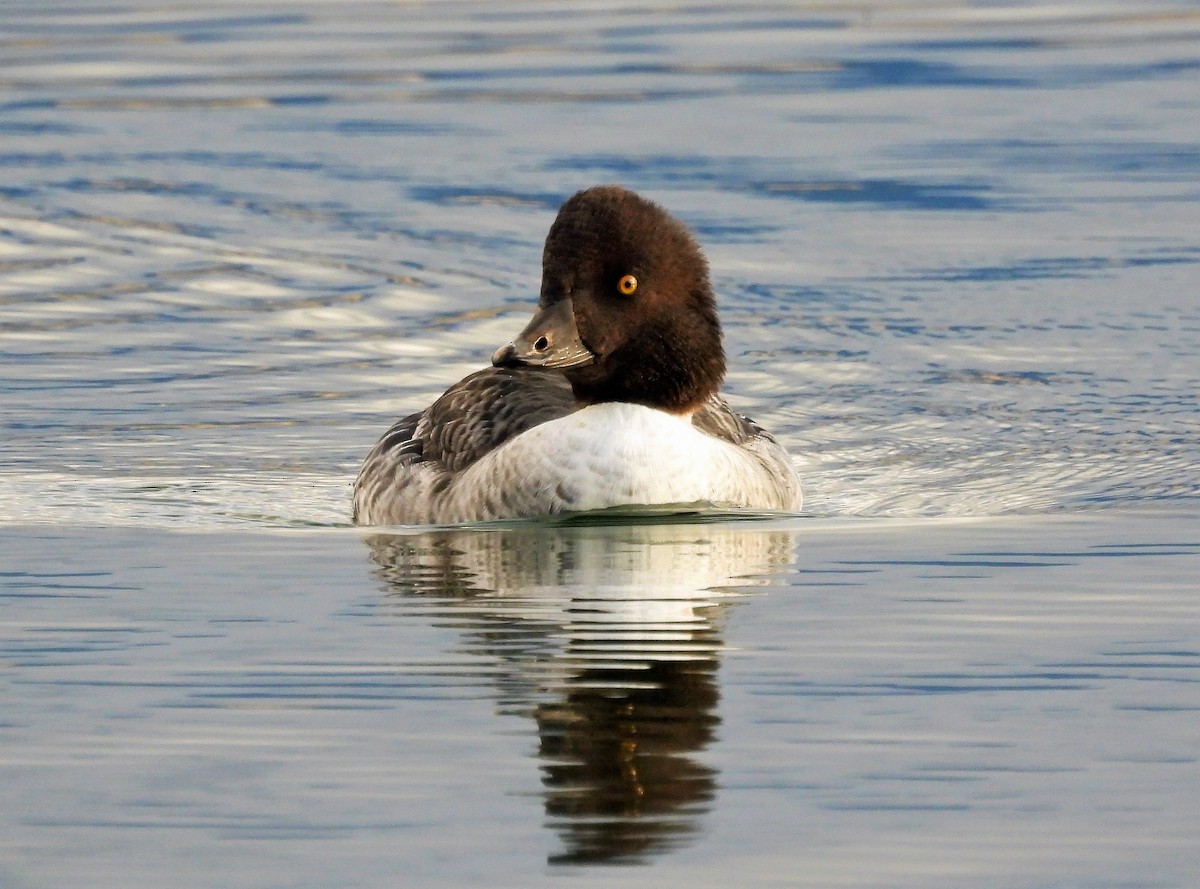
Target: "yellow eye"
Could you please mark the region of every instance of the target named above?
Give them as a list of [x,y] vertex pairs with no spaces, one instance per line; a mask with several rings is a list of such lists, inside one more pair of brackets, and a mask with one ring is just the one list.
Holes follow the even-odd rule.
[[626,274],[618,280],[617,287],[620,293],[626,296],[629,296],[635,293],[638,287],[638,281],[636,277],[630,274]]

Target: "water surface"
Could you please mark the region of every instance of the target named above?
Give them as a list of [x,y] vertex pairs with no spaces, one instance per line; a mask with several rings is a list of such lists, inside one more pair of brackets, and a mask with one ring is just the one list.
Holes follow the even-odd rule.
[[[51,3],[0,9],[0,588],[0,882],[5,886],[432,886],[578,884],[980,887],[1190,887],[1200,866],[1192,825],[1200,778],[1199,526],[1200,232],[1200,12],[1194,3],[575,4],[568,15],[541,3]],[[777,520],[361,531],[349,526],[349,487],[362,456],[389,423],[477,367],[524,325],[537,291],[541,242],[559,203],[576,189],[611,180],[642,191],[689,222],[708,252],[726,331],[731,402],[779,435],[805,477],[805,515]]]

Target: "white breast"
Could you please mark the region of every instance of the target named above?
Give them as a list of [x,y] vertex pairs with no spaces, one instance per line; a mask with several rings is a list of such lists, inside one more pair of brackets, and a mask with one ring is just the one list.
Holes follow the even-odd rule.
[[638,405],[622,403],[597,404],[529,430],[476,462],[459,476],[448,493],[444,520],[459,521],[604,509],[623,506],[702,504],[748,508],[790,510],[800,507],[800,482],[783,448],[763,437],[739,447],[696,430],[689,419]]

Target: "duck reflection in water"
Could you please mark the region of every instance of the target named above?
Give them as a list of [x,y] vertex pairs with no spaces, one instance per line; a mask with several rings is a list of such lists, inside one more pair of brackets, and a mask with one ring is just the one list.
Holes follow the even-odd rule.
[[716,792],[717,773],[697,758],[715,738],[719,693],[717,678],[723,614],[741,589],[763,584],[791,560],[792,534],[751,522],[699,524],[536,524],[492,530],[462,529],[369,537],[372,557],[402,607],[414,597],[442,600],[435,617],[463,630],[467,650],[495,659],[501,711],[529,715],[536,719],[547,822],[562,838],[564,850],[550,858],[551,864],[636,863],[684,843],[697,832]]

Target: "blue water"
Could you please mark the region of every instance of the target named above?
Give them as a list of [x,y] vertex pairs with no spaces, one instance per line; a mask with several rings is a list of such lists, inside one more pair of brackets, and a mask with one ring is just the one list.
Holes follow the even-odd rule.
[[[530,886],[569,878],[580,885],[890,887],[1190,887],[1200,869],[1194,802],[1200,792],[1200,508],[1200,99],[1197,3],[691,4],[684,7],[522,3],[5,3],[0,10],[0,366],[0,886]],[[730,353],[729,399],[788,445],[805,480],[805,515],[765,522],[544,525],[384,534],[349,526],[349,487],[362,456],[387,425],[481,364],[525,322],[537,292],[542,238],[563,198],[596,182],[620,182],[658,200],[693,226],[710,259]]]

